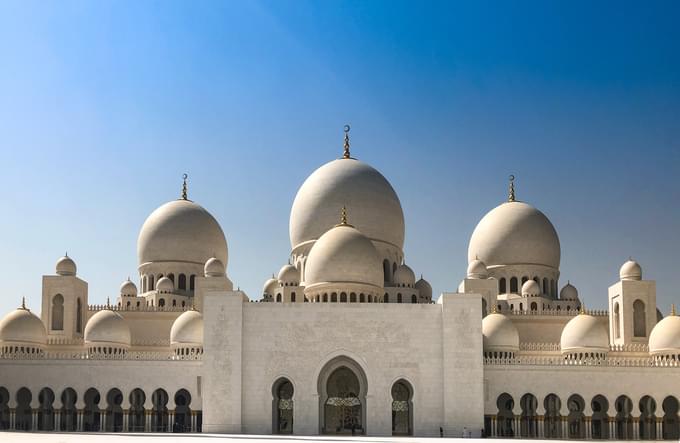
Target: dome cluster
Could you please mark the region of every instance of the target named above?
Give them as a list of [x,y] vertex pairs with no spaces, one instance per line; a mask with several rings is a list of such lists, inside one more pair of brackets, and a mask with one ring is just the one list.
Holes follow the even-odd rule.
[[109,309],[99,310],[88,321],[85,328],[84,337],[85,344],[91,356],[113,356],[126,354],[131,345],[131,332],[128,323],[120,314]]
[[582,309],[582,312],[569,321],[565,326],[561,334],[560,347],[562,353],[566,358],[576,360],[600,360],[605,358],[609,350],[609,339],[608,332],[604,323],[594,316],[587,314]]
[[195,310],[185,311],[174,322],[171,329],[170,338],[171,347],[176,357],[181,359],[199,356],[203,353],[203,346],[204,328],[203,317],[201,313]]
[[3,355],[32,356],[42,355],[47,344],[47,332],[45,327],[40,318],[33,313],[25,306],[25,302],[22,302],[22,306],[11,312],[0,321],[0,351]]

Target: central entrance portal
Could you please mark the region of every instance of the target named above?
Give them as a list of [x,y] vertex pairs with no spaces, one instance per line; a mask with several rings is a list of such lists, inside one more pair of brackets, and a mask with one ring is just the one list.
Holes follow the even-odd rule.
[[366,431],[366,397],[367,387],[365,375],[361,367],[352,360],[344,357],[340,357],[329,361],[321,372],[318,379],[320,407],[320,426],[322,434],[347,435],[363,435]]

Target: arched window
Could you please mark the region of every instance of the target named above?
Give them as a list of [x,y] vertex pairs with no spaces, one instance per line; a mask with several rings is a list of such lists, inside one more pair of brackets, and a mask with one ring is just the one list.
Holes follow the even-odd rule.
[[175,277],[173,273],[168,274],[167,276],[173,283],[174,285],[175,281]]
[[64,297],[60,294],[58,294],[53,297],[52,302],[52,307],[51,330],[63,330],[64,310]]
[[545,295],[550,295],[550,290],[548,284],[548,280],[547,278],[543,278],[543,285],[542,283],[543,293]]
[[339,301],[337,299],[337,293],[332,293],[331,296],[331,302],[335,302]]
[[323,302],[328,302],[328,295],[329,294],[325,293],[323,295]]
[[397,303],[402,303],[402,295],[403,294],[399,293],[397,295]]
[[297,293],[293,292],[291,294],[291,302],[296,302],[296,294]]
[[537,304],[536,302],[532,302],[530,306],[531,311],[537,311]]
[[186,275],[184,274],[179,274],[178,279],[178,289],[182,290],[186,290]]
[[282,378],[275,383],[273,389],[273,417],[274,421],[273,426],[274,433],[279,434],[293,434],[294,406],[293,398],[294,390],[293,385],[289,380]]
[[356,303],[357,301],[356,293],[350,293],[350,303]]
[[343,292],[340,295],[340,302],[345,303],[347,302],[347,294]]
[[512,277],[510,280],[510,293],[518,293],[518,281],[516,277]]
[[78,298],[76,304],[76,332],[78,333],[82,333],[82,304],[80,298]]
[[412,390],[409,383],[404,380],[398,380],[392,387],[391,393],[392,395],[392,435],[399,436],[407,436],[412,435],[413,420],[412,403]]
[[155,275],[149,275],[148,278],[148,290],[150,291],[155,289],[154,276]]
[[384,296],[383,302],[385,303],[389,303],[389,296],[390,295],[386,294]]
[[412,294],[411,301],[411,303],[416,304],[417,302],[417,298],[415,294]]
[[147,276],[142,276],[140,283],[142,292],[143,293],[147,291]]
[[280,293],[279,292],[276,296],[276,302],[280,302],[282,301],[282,297]]
[[195,275],[191,275],[189,279],[189,289],[190,291],[194,291],[195,287]]
[[504,277],[499,280],[499,294],[505,294],[507,289],[506,288],[506,278]]
[[160,307],[164,307],[165,305],[165,300],[164,298],[160,298],[158,301],[158,306]]
[[390,269],[390,264],[389,262],[386,258],[383,262],[384,280],[385,284],[386,283],[390,282],[391,278]]
[[633,332],[634,337],[646,337],[646,317],[645,304],[640,300],[636,300],[633,304]]
[[528,281],[528,277],[527,276],[523,276],[521,279],[522,286],[526,281]]
[[172,302],[172,306],[175,307],[176,307],[177,303],[177,300],[173,299]]
[[360,303],[364,303],[366,301],[365,294],[361,293],[360,296],[359,301]]
[[534,395],[530,394],[525,394],[520,400],[521,413],[520,430],[520,435],[525,438],[538,437],[538,415],[537,413],[538,401]]
[[614,305],[614,335],[616,339],[620,338],[621,325],[620,324],[620,311],[619,304],[617,301]]

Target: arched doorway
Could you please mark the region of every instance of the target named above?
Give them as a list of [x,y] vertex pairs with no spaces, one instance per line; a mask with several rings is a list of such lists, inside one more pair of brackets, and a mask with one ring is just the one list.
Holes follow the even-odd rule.
[[561,406],[561,401],[557,395],[553,394],[549,394],[544,401],[545,414],[544,421],[544,434],[546,438],[561,438],[561,416],[560,412]]
[[521,415],[521,420],[520,433],[522,437],[538,437],[538,419],[537,412],[538,402],[535,396],[531,394],[526,394],[520,399]]
[[131,432],[144,432],[145,428],[145,411],[144,404],[146,400],[145,393],[139,388],[135,388],[130,394],[130,402],[129,419],[128,430]]
[[320,422],[321,432],[325,434],[341,434],[348,435],[365,434],[365,429],[367,381],[363,369],[354,361],[345,357],[338,357],[327,363],[321,372],[318,381],[318,388],[320,403]]
[[113,388],[107,393],[106,423],[105,430],[108,432],[123,432],[123,411],[121,406],[123,401],[123,394],[119,389]]
[[631,415],[633,403],[626,395],[618,397],[615,403],[616,415],[616,439],[625,440],[634,438],[633,427],[633,420]]
[[663,400],[662,407],[664,412],[663,423],[663,439],[674,439],[676,440],[680,438],[680,426],[678,420],[678,413],[679,407],[678,400],[672,396],[668,396]]
[[514,406],[514,401],[511,395],[504,393],[498,397],[497,402],[498,411],[497,416],[497,435],[500,437],[512,437],[516,434],[513,426],[514,418],[513,410]]
[[46,387],[41,390],[39,394],[39,404],[40,402],[38,413],[38,430],[45,431],[50,431],[54,430],[54,413],[53,404],[55,397],[53,391],[49,388]]
[[413,391],[410,384],[405,380],[401,379],[394,383],[391,390],[392,400],[392,435],[405,436],[413,435],[413,423],[412,400]]
[[591,402],[592,413],[591,424],[591,434],[593,439],[609,439],[609,418],[607,414],[608,408],[609,407],[607,399],[601,395],[596,395]]
[[273,395],[273,429],[275,434],[292,434],[294,421],[294,401],[293,403],[294,388],[291,382],[285,378],[281,378],[274,383],[272,391]]
[[568,420],[568,435],[570,439],[581,439],[585,438],[585,418],[584,413],[585,403],[582,397],[579,394],[575,394],[568,398],[567,406],[569,411]]
[[153,432],[166,432],[168,427],[168,412],[167,405],[169,397],[166,391],[162,389],[158,389],[152,393],[152,408],[151,427]]
[[99,404],[101,398],[99,393],[95,388],[91,388],[86,391],[84,396],[85,406],[83,414],[83,431],[88,432],[98,432],[100,429],[100,422],[101,424]]
[[10,397],[9,392],[5,387],[0,387],[0,430],[8,430],[10,427],[10,414],[9,403]]
[[640,414],[639,427],[639,436],[641,440],[656,440],[656,418],[655,414],[656,408],[656,401],[651,397],[647,395],[640,400],[639,406],[641,415]]
[[77,430],[77,411],[76,407],[77,395],[73,388],[65,388],[61,395],[62,408],[61,411],[61,430],[64,431],[73,432]]
[[17,403],[15,415],[15,429],[27,431],[32,429],[32,410],[30,405],[32,398],[32,394],[29,389],[24,387],[19,389],[16,395],[16,399]]
[[175,411],[173,427],[173,432],[191,432],[191,408],[190,410],[191,397],[190,393],[184,389],[180,389],[175,395],[174,399],[175,403]]

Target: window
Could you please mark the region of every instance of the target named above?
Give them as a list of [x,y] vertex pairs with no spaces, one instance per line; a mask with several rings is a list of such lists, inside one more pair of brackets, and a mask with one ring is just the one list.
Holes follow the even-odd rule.
[[620,338],[620,313],[619,304],[617,301],[614,306],[614,335],[616,339]]
[[510,293],[517,293],[518,291],[518,281],[516,277],[512,277],[510,280]]
[[640,300],[636,300],[633,304],[633,332],[634,337],[646,337],[646,315],[645,304]]
[[507,290],[506,285],[506,278],[501,278],[499,281],[499,294],[505,294]]
[[291,302],[296,302],[296,296],[295,292],[292,292],[291,295]]
[[179,274],[178,279],[178,289],[182,290],[186,290],[186,278],[185,274]]
[[195,275],[191,275],[189,281],[189,290],[192,291],[195,289]]
[[51,330],[63,330],[64,310],[64,297],[60,294],[58,294],[53,297],[52,303],[52,307]]
[[80,298],[77,299],[76,308],[76,332],[78,333],[82,333],[82,304]]

